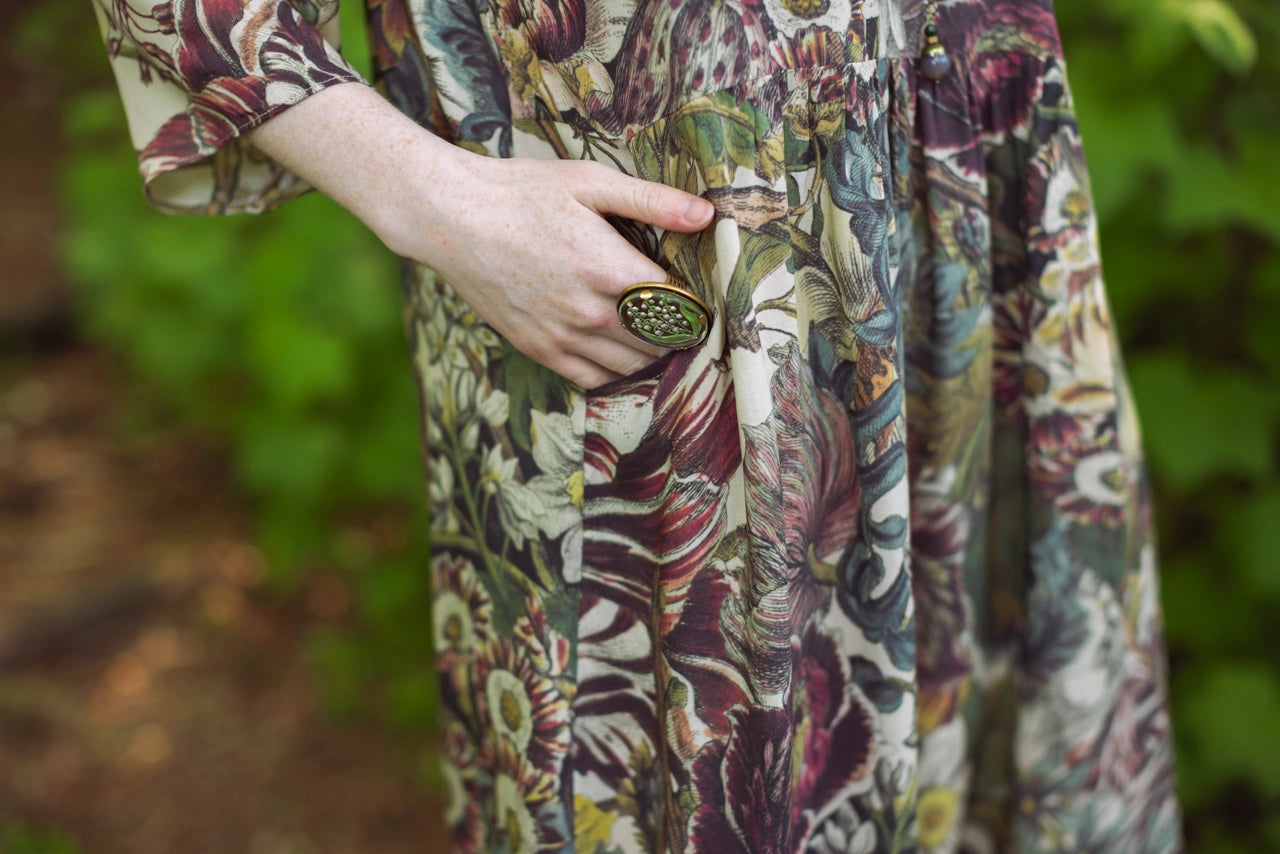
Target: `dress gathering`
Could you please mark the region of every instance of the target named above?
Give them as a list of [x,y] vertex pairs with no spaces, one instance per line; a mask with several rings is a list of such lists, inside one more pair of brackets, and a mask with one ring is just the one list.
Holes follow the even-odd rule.
[[[700,195],[716,206],[712,225],[687,235],[619,219],[615,227],[710,307],[707,340],[587,392],[517,352],[428,268],[406,261],[402,280],[412,357],[421,389],[431,517],[434,636],[441,691],[441,751],[449,797],[441,837],[453,852],[616,854],[956,852],[1181,852],[1149,489],[1133,407],[1103,287],[1094,210],[1050,0],[547,0],[365,0],[376,85],[402,112],[453,143],[486,156],[587,159]],[[340,55],[333,0],[95,0],[151,202],[175,213],[263,212],[309,190],[305,182],[251,147],[240,135],[323,87],[362,79]],[[922,65],[932,41],[950,62]]]

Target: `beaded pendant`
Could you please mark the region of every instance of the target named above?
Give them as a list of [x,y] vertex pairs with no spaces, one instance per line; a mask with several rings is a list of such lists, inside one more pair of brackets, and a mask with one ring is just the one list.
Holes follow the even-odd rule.
[[935,2],[928,2],[926,9],[927,22],[923,31],[926,39],[919,67],[920,73],[929,80],[938,81],[945,77],[951,70],[953,63],[937,36],[937,29],[935,21],[937,10]]

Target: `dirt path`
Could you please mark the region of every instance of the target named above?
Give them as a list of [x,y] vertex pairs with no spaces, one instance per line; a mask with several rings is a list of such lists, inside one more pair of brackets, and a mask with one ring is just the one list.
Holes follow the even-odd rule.
[[[179,436],[162,437],[137,450],[120,447],[111,421],[121,392],[96,352],[75,349],[45,354],[0,384],[0,652],[0,825],[13,816],[68,832],[93,854],[421,852],[438,832],[436,807],[422,786],[410,779],[415,748],[372,728],[342,727],[322,718],[302,652],[302,636],[328,607],[315,596],[277,603],[254,591],[262,569],[209,450]],[[210,485],[193,503],[188,486],[192,482]]]
[[[215,451],[172,431],[130,446],[120,422],[129,410],[127,385],[113,374],[110,358],[77,340],[55,255],[58,220],[55,187],[60,98],[79,84],[75,73],[33,65],[28,57],[9,49],[0,60],[7,90],[0,107],[6,142],[0,149],[0,854],[13,854],[2,840],[19,824],[57,830],[75,840],[82,854],[389,854],[431,851],[440,835],[438,805],[414,774],[423,746],[369,726],[342,727],[322,717],[305,659],[303,638],[319,622],[345,618],[333,578],[287,602],[265,596],[258,585],[262,567]],[[10,46],[17,13],[31,4],[0,0],[0,32]]]

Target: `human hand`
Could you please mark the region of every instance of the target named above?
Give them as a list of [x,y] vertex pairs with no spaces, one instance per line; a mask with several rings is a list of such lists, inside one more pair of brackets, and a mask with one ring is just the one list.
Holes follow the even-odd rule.
[[672,231],[693,232],[705,227],[713,218],[712,204],[683,191],[638,179],[594,162],[487,158],[452,146],[412,122],[366,85],[344,82],[313,94],[250,132],[253,144],[335,199],[364,221],[394,252],[432,267],[495,329],[521,351],[584,388],[592,388],[645,367],[666,351],[633,338],[618,322],[614,306],[623,289],[637,281],[664,281],[667,273],[628,242],[603,218],[613,214]]
[[452,171],[456,182],[445,195],[437,184],[408,185],[380,237],[397,253],[425,263],[439,273],[479,315],[523,353],[583,387],[592,388],[643,368],[667,351],[639,341],[621,327],[615,312],[617,298],[626,287],[638,281],[664,281],[666,272],[628,242],[603,218],[613,214],[673,231],[694,232],[708,225],[715,211],[709,202],[674,188],[634,178],[594,162],[486,158],[457,151],[460,162]]

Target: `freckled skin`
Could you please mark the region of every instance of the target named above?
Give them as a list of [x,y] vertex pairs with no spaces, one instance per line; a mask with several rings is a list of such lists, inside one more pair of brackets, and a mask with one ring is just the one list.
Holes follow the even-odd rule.
[[624,240],[603,217],[617,215],[673,231],[694,232],[708,226],[714,211],[710,203],[683,191],[634,178],[592,162],[487,158],[452,146],[413,123],[367,85],[350,83],[330,87],[303,100],[251,132],[251,142],[358,216],[392,251],[436,269],[491,326],[522,352],[584,388],[592,388],[643,368],[666,351],[634,340],[617,322],[614,306],[619,295],[631,283],[666,279],[664,270]]

